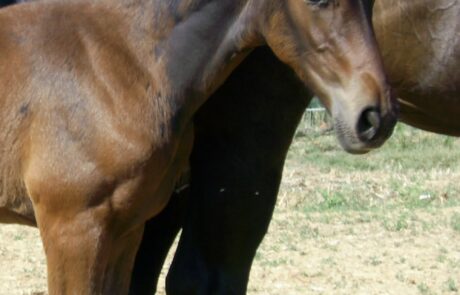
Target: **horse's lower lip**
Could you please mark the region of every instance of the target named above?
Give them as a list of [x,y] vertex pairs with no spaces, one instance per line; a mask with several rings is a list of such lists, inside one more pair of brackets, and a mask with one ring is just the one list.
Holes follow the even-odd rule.
[[345,148],[345,151],[350,154],[356,155],[360,155],[365,154],[371,151],[373,149],[350,149],[350,150]]
[[[364,154],[369,152],[382,146],[391,135],[393,130],[394,125],[391,119],[389,122],[385,122],[384,126],[378,130],[369,130],[364,132],[370,132],[369,137],[365,136],[366,139],[359,135],[352,132],[350,128],[348,128],[343,124],[339,123],[335,124],[337,137],[343,149],[347,152],[351,154]],[[369,140],[369,138],[373,138]]]

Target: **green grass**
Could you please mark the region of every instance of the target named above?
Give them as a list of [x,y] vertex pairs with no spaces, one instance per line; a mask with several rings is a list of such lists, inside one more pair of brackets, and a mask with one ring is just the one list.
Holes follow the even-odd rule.
[[[321,135],[317,133],[296,138],[288,155],[288,162],[302,170],[306,167],[308,173],[316,173],[332,180],[328,183],[325,179],[324,184],[313,187],[307,187],[307,193],[312,193],[303,200],[298,202],[306,212],[321,211],[371,210],[381,209],[404,208],[409,209],[456,206],[460,204],[460,183],[455,182],[451,175],[458,177],[460,182],[460,139],[438,135],[418,130],[402,124],[398,124],[393,135],[384,146],[368,154],[356,156],[345,153],[336,142],[335,135],[331,133]],[[395,228],[405,228],[404,220],[399,223]]]
[[417,287],[420,293],[420,294],[427,295],[433,294],[430,289],[425,283],[420,283],[422,284],[418,284]]
[[460,213],[455,213],[451,218],[451,225],[454,230],[460,233]]
[[[368,171],[387,169],[393,169],[397,171],[410,169],[457,168],[456,164],[458,164],[460,155],[460,141],[452,137],[438,135],[418,130],[403,124],[398,124],[395,129],[393,135],[381,148],[366,155],[350,155],[343,152],[336,140],[333,133],[322,135],[315,133],[309,136],[297,138],[291,149],[290,157],[295,158],[301,162],[310,164],[313,163],[327,171],[338,167],[341,169],[349,171],[353,170]],[[454,157],[455,161],[451,161]]]
[[396,217],[389,218],[387,217],[383,218],[383,227],[389,231],[394,231],[396,232],[408,229],[410,224],[409,215],[410,214],[406,211],[405,211],[401,213],[395,218]]
[[[398,125],[392,138],[381,148],[367,155],[355,156],[345,153],[338,145],[334,135],[308,132],[295,139],[288,155],[277,205],[268,234],[256,256],[256,263],[264,268],[253,268],[254,273],[260,274],[258,289],[262,294],[361,294],[363,290],[374,290],[376,295],[388,290],[395,294],[458,294],[460,262],[457,255],[460,236],[460,139],[426,133],[403,125]],[[286,286],[282,290],[271,286]],[[267,284],[270,276],[273,284]]]
[[[384,146],[368,154],[356,156],[348,154],[341,149],[332,132],[324,134],[313,133],[295,138],[288,155],[287,163],[278,207],[299,212],[308,220],[325,224],[333,224],[337,222],[344,224],[362,224],[376,222],[385,230],[392,233],[405,232],[415,236],[427,231],[449,228],[460,233],[460,213],[453,212],[451,216],[437,216],[439,208],[455,208],[460,205],[460,139],[421,131],[402,124],[398,124],[393,135]],[[317,238],[322,235],[314,228],[308,227],[301,230],[301,235],[307,238]],[[416,218],[420,212],[424,212],[424,218]]]
[[[316,165],[327,171],[338,167],[346,171],[372,171],[384,169],[391,169],[397,171],[412,169],[453,168],[457,168],[458,159],[460,155],[460,142],[456,139],[445,136],[433,136],[429,133],[423,132],[401,124],[396,126],[394,134],[383,147],[367,155],[350,155],[343,152],[336,141],[332,133],[320,136],[316,135],[304,137],[296,141],[292,148],[291,156],[296,158],[301,162]],[[453,157],[457,161],[450,161]]]
[[447,287],[447,290],[451,292],[456,292],[460,290],[458,288],[455,281],[451,278],[450,277],[446,283]]

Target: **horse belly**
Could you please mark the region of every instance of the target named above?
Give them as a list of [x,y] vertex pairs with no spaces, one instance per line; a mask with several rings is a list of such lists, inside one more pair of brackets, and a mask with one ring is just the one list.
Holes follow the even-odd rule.
[[23,158],[22,150],[26,142],[26,135],[25,126],[28,120],[26,107],[21,105],[20,100],[13,103],[7,103],[5,97],[0,97],[0,223],[18,223],[30,225],[35,225],[35,221],[33,209],[31,201],[28,197],[24,184],[21,178],[22,169],[21,165]]
[[3,166],[0,169],[1,176],[0,181],[0,223],[16,223],[28,225],[35,225],[35,220],[33,208],[31,200],[28,198],[26,190],[20,179],[20,176],[16,168],[7,164],[4,158],[1,161]]
[[[18,223],[30,225],[35,225],[35,221],[32,203],[28,196],[24,185],[21,180],[19,163],[20,163],[18,155],[14,152],[7,152],[3,151],[0,156],[0,223]],[[11,144],[8,146],[16,146]]]
[[460,116],[460,111],[459,96],[455,94],[430,92],[401,91],[401,97],[399,98],[400,106],[400,120],[405,123],[418,128],[429,131],[452,136],[460,136],[460,123],[458,119]]

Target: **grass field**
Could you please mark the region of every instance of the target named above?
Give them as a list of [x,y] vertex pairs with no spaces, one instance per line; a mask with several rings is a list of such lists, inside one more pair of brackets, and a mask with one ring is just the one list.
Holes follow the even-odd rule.
[[[460,294],[460,139],[436,135],[417,130],[398,124],[395,134],[384,147],[367,155],[355,156],[345,154],[338,146],[332,134],[312,134],[297,137],[291,148],[286,165],[277,207],[269,232],[257,254],[251,277],[248,294],[300,294],[390,294],[399,295],[422,294]],[[41,294],[45,289],[45,266],[41,247],[36,230],[23,227],[1,225],[0,230],[0,294]]]

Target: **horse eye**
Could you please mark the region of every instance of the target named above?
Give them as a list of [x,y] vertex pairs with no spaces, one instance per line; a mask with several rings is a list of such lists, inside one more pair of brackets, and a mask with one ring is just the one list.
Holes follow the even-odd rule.
[[327,6],[329,4],[330,0],[305,0],[303,1],[307,3],[307,4],[323,7]]

